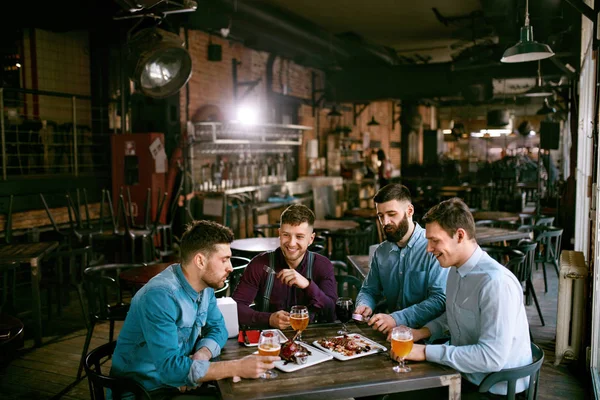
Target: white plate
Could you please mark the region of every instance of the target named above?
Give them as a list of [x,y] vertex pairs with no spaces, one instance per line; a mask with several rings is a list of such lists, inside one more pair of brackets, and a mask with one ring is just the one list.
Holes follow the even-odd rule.
[[[333,356],[318,349],[306,343],[302,342],[300,344],[312,353],[307,357],[307,362],[303,364],[298,364],[294,362],[287,362],[283,360],[275,362],[274,364],[276,368],[284,372],[292,372],[311,366],[327,361],[332,360]],[[258,355],[258,352],[253,353]]]
[[[280,343],[285,343],[288,339],[282,331],[278,329],[274,330],[277,331],[280,337]],[[250,347],[256,347],[258,346],[258,342],[255,343],[245,344],[244,344],[245,346]]]
[[[353,339],[355,338],[364,342],[371,345],[371,350],[367,352],[363,352],[352,356],[347,356],[336,351],[331,350],[319,344],[318,341],[314,341],[312,344],[326,353],[331,355],[335,358],[342,361],[350,360],[374,354],[385,351],[388,351],[386,347],[372,340],[367,338],[362,335],[354,333],[349,333],[348,336]],[[335,337],[343,337],[341,335]]]

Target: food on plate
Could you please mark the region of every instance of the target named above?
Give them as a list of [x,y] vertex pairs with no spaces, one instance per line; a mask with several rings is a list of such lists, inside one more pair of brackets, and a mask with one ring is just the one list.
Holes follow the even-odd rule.
[[324,348],[341,354],[345,356],[350,357],[376,349],[372,344],[366,341],[359,335],[347,334],[347,335],[325,338],[318,340],[317,343]]
[[297,342],[288,340],[281,346],[280,356],[286,363],[290,362],[294,362],[298,364],[302,364],[306,362],[308,355],[312,355],[310,351]]

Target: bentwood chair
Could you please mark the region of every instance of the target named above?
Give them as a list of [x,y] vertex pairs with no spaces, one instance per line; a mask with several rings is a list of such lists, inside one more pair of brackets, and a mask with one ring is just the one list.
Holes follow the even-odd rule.
[[540,370],[544,360],[544,351],[536,344],[531,341],[532,363],[522,367],[511,368],[492,373],[486,376],[479,385],[479,392],[484,393],[488,392],[492,386],[500,382],[507,382],[508,386],[507,399],[512,400],[516,399],[516,383],[518,379],[529,377],[529,387],[526,392],[528,400],[535,400],[537,396]]
[[127,269],[142,267],[146,264],[107,264],[97,266],[86,268],[84,272],[83,283],[88,302],[88,316],[89,324],[77,376],[78,380],[81,376],[84,360],[88,350],[92,337],[95,325],[101,321],[110,321],[109,342],[113,342],[115,321],[124,321],[130,306],[129,304],[124,302],[118,274]]
[[560,276],[559,269],[558,260],[560,256],[561,244],[563,229],[550,227],[547,227],[536,236],[535,240],[538,244],[538,252],[535,259],[536,266],[537,268],[537,264],[541,264],[543,271],[545,290],[545,292],[548,292],[546,269],[546,263],[549,263],[553,265],[557,276]]
[[133,395],[135,400],[151,400],[150,395],[143,386],[134,380],[129,378],[110,376],[109,371],[103,371],[102,368],[106,359],[110,358],[113,354],[117,343],[116,341],[112,341],[93,350],[85,356],[84,366],[88,380],[91,400],[105,400],[105,389],[110,389],[112,399],[119,400]]
[[526,303],[528,306],[533,298],[542,326],[546,326],[544,320],[534,287],[532,281],[532,270],[537,246],[536,242],[526,239],[522,239],[514,248],[524,253],[526,258],[522,268],[516,276],[520,281],[525,283],[525,295]]
[[246,268],[251,260],[247,258],[239,256],[232,256],[230,260],[232,264],[233,270],[230,274],[228,279],[229,283],[230,295],[234,292],[237,287]]

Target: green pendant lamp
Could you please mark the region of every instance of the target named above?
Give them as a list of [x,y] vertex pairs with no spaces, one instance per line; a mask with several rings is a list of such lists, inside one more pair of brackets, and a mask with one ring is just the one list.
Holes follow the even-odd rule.
[[548,45],[534,41],[533,38],[533,27],[529,25],[528,0],[526,0],[525,23],[520,32],[520,41],[515,45],[506,50],[501,58],[501,62],[508,63],[515,63],[533,61],[544,59],[551,57],[555,54]]

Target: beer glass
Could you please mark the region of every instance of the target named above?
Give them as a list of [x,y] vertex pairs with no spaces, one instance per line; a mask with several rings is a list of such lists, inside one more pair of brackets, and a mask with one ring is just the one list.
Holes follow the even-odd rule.
[[347,297],[339,297],[336,302],[336,315],[342,324],[342,329],[336,332],[341,335],[344,335],[349,333],[348,329],[346,325],[352,318],[353,306],[353,302],[351,298]]
[[393,367],[393,370],[398,373],[403,372],[410,372],[411,368],[405,365],[405,361],[404,358],[409,354],[412,349],[413,345],[413,338],[411,329],[405,326],[398,326],[393,328],[391,336],[392,351],[399,359],[399,365]]
[[306,329],[308,325],[309,321],[309,315],[307,306],[296,305],[291,307],[290,314],[290,324],[293,330],[301,332],[298,335],[297,340],[302,340],[302,331]]
[[[258,352],[260,356],[278,356],[280,352],[281,346],[280,341],[280,337],[279,333],[275,330],[265,330],[260,333],[258,344]],[[265,379],[270,379],[275,378],[279,375],[275,371],[271,370],[268,370],[259,377]]]

